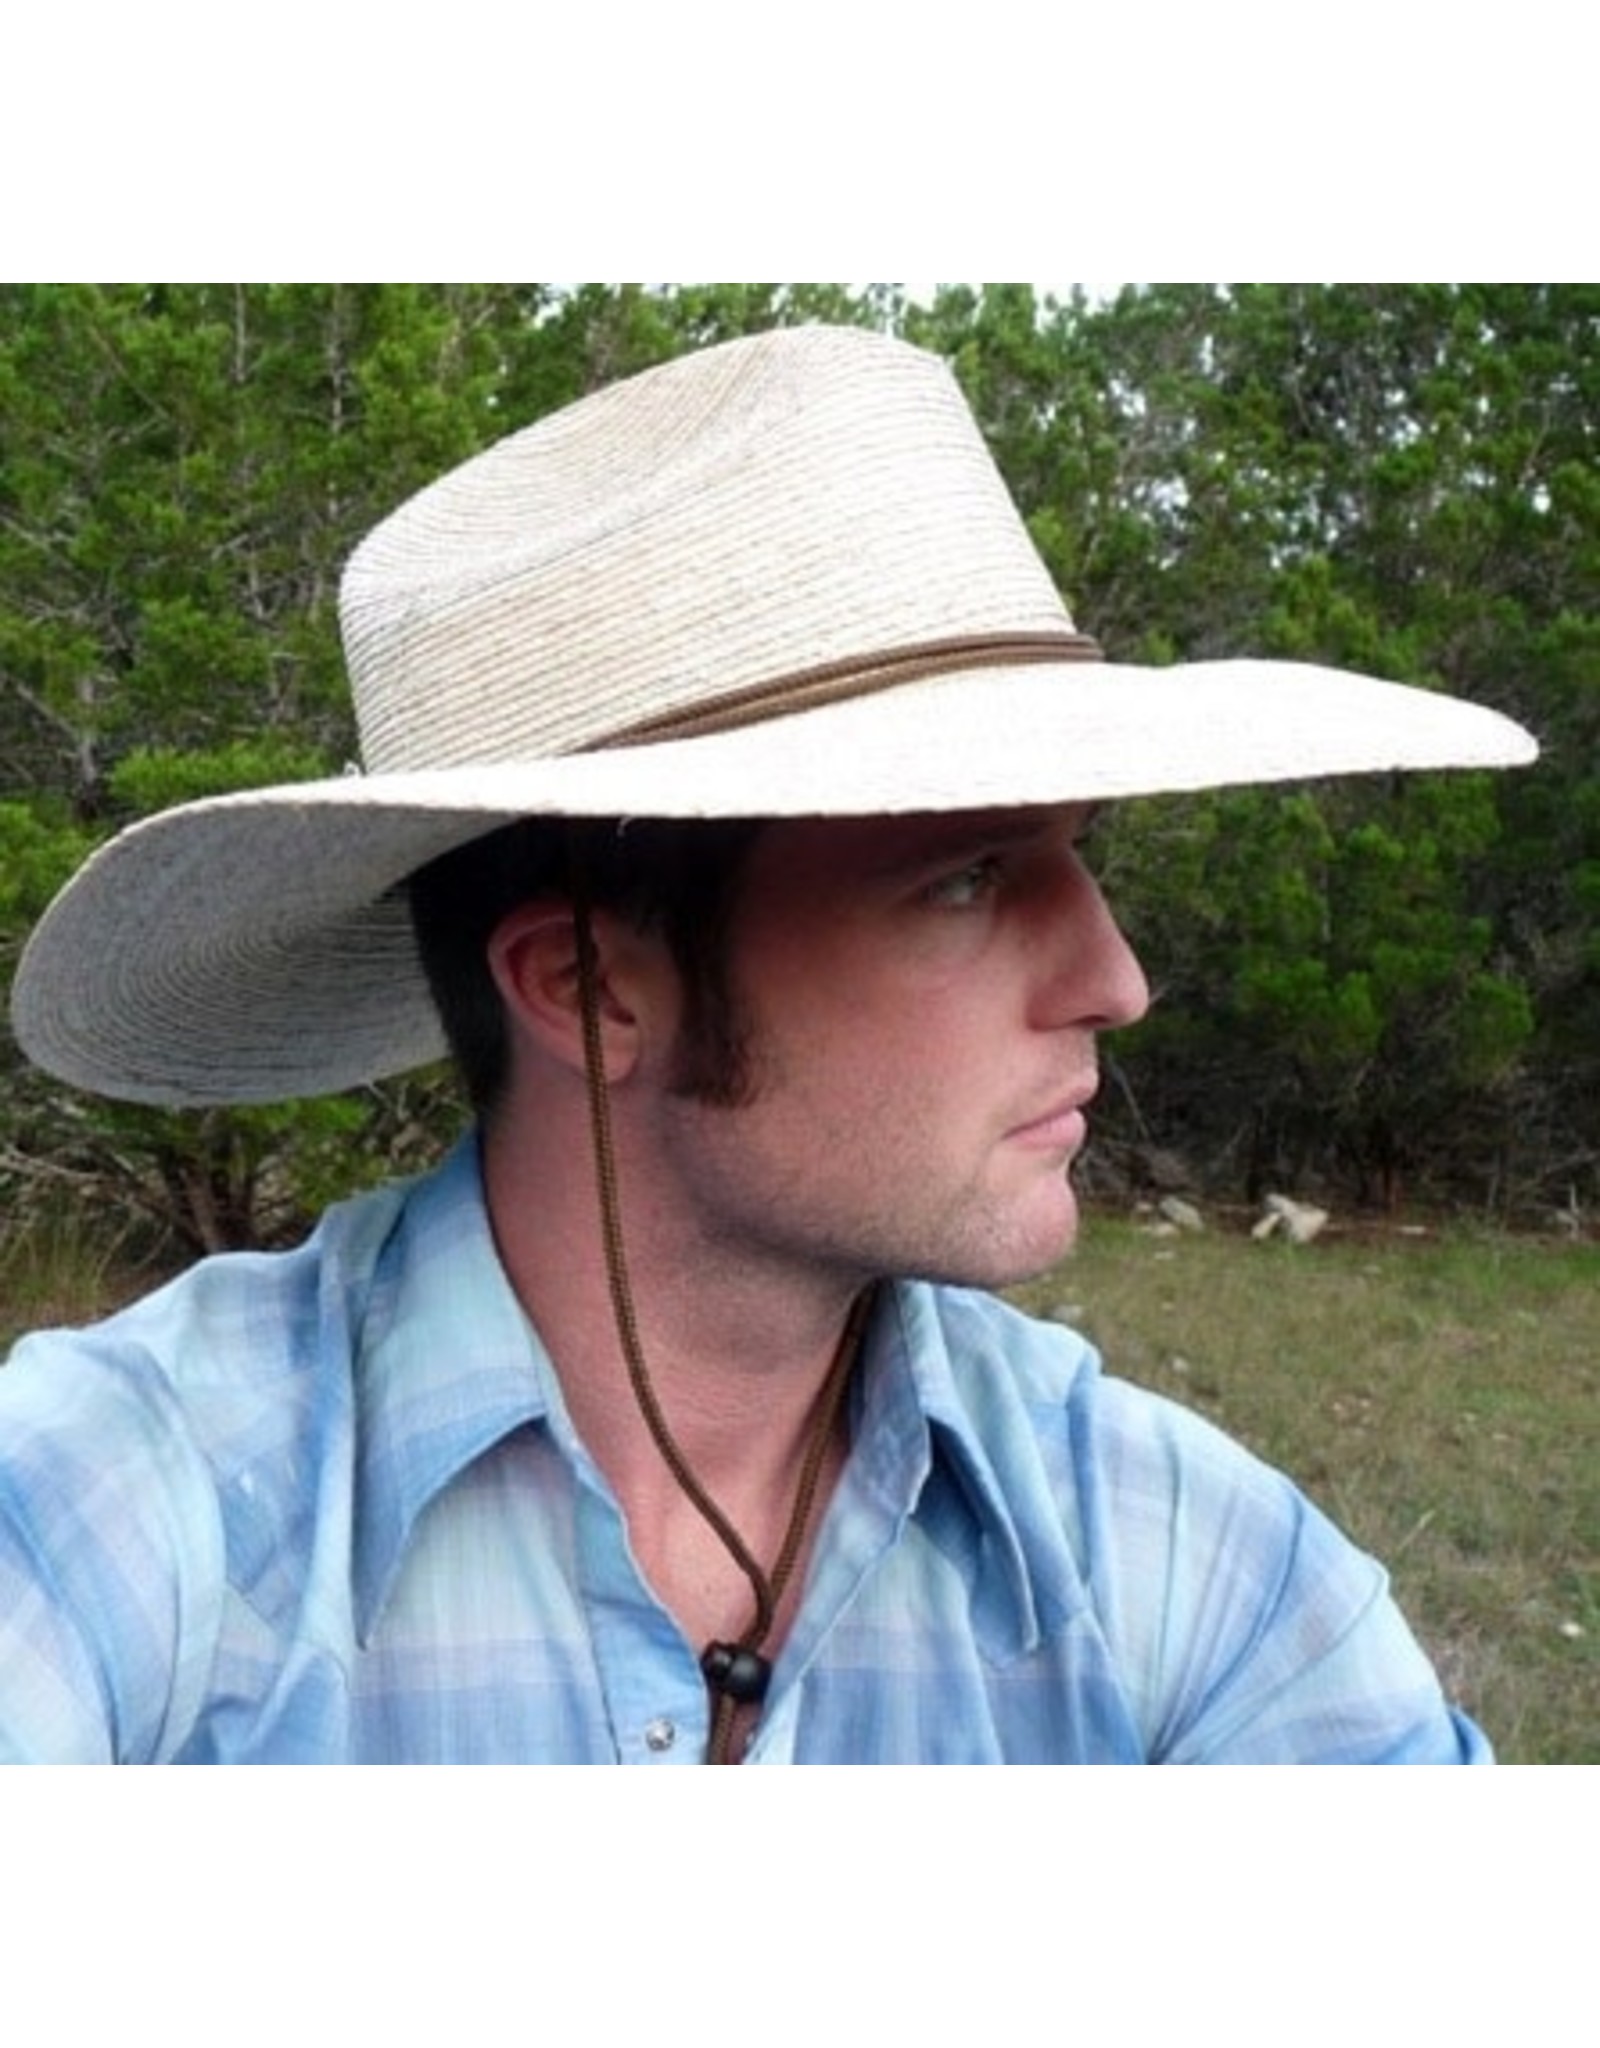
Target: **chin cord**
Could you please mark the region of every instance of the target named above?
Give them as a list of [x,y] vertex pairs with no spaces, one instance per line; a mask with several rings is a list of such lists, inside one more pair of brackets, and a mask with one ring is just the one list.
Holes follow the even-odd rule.
[[760,1565],[731,1521],[699,1481],[668,1425],[645,1364],[627,1271],[600,1030],[597,963],[587,897],[578,861],[573,859],[573,901],[586,1080],[607,1275],[615,1323],[634,1397],[650,1434],[677,1484],[747,1579],[754,1597],[754,1617],[735,1642],[713,1641],[706,1646],[699,1663],[715,1703],[707,1762],[729,1763],[739,1708],[762,1703],[773,1667],[762,1651],[801,1551],[825,1461],[854,1363],[871,1299],[870,1288],[856,1298],[821,1389],[786,1532],[770,1573]]

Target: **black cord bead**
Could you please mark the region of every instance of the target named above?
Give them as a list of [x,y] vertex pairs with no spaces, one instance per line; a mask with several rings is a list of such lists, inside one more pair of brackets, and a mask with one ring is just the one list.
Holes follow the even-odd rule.
[[771,1662],[754,1650],[722,1642],[714,1642],[708,1645],[701,1658],[701,1669],[710,1687],[741,1704],[758,1704],[766,1695],[772,1672]]

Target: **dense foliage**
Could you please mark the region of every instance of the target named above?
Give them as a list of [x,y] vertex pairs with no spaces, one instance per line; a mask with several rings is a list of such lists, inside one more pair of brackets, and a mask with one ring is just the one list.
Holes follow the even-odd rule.
[[[1600,286],[1155,286],[1100,303],[1039,299],[1029,286],[954,287],[909,306],[892,286],[0,286],[0,956],[8,965],[49,894],[95,841],[127,820],[192,794],[336,770],[354,748],[333,617],[338,567],[357,536],[419,483],[478,446],[601,383],[685,348],[786,320],[849,319],[899,330],[951,358],[1072,610],[1114,656],[1153,661],[1254,652],[1324,659],[1460,692],[1522,716],[1547,749],[1536,771],[1218,795],[1126,807],[1106,832],[1104,869],[1163,998],[1149,1022],[1118,1045],[1102,1121],[1101,1171],[1178,1177],[1244,1194],[1272,1185],[1387,1201],[1426,1191],[1525,1217],[1560,1207],[1576,1218],[1600,1195],[1600,954],[1592,919],[1600,894]],[[457,1114],[444,1076],[422,1076],[335,1102],[187,1118],[75,1099],[1,1048],[0,1197],[16,1215],[37,1189],[82,1186],[206,1245],[275,1234],[349,1180],[410,1164]]]

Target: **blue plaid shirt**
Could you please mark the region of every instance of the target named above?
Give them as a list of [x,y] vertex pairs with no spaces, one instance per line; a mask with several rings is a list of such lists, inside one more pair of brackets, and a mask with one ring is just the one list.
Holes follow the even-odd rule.
[[[554,1371],[497,1263],[470,1141],[432,1177],[336,1208],[306,1246],[284,1255],[220,1257],[95,1329],[26,1339],[0,1374],[0,1759],[696,1763],[708,1742],[708,1710],[695,1652],[638,1574],[615,1497],[571,1429]],[[1487,1761],[1484,1738],[1446,1705],[1372,1561],[1353,1549],[1291,1485],[1191,1414],[1103,1375],[1085,1342],[979,1295],[908,1282],[881,1290],[855,1402],[853,1443],[749,1759],[753,1762]]]

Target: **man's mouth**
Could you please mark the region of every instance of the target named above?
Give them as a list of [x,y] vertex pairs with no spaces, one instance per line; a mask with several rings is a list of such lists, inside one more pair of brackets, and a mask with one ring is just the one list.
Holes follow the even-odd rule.
[[1084,1109],[1093,1091],[1079,1091],[1050,1108],[1037,1117],[1014,1127],[1007,1135],[1013,1142],[1043,1150],[1060,1150],[1073,1153],[1081,1148],[1087,1136],[1087,1125]]

